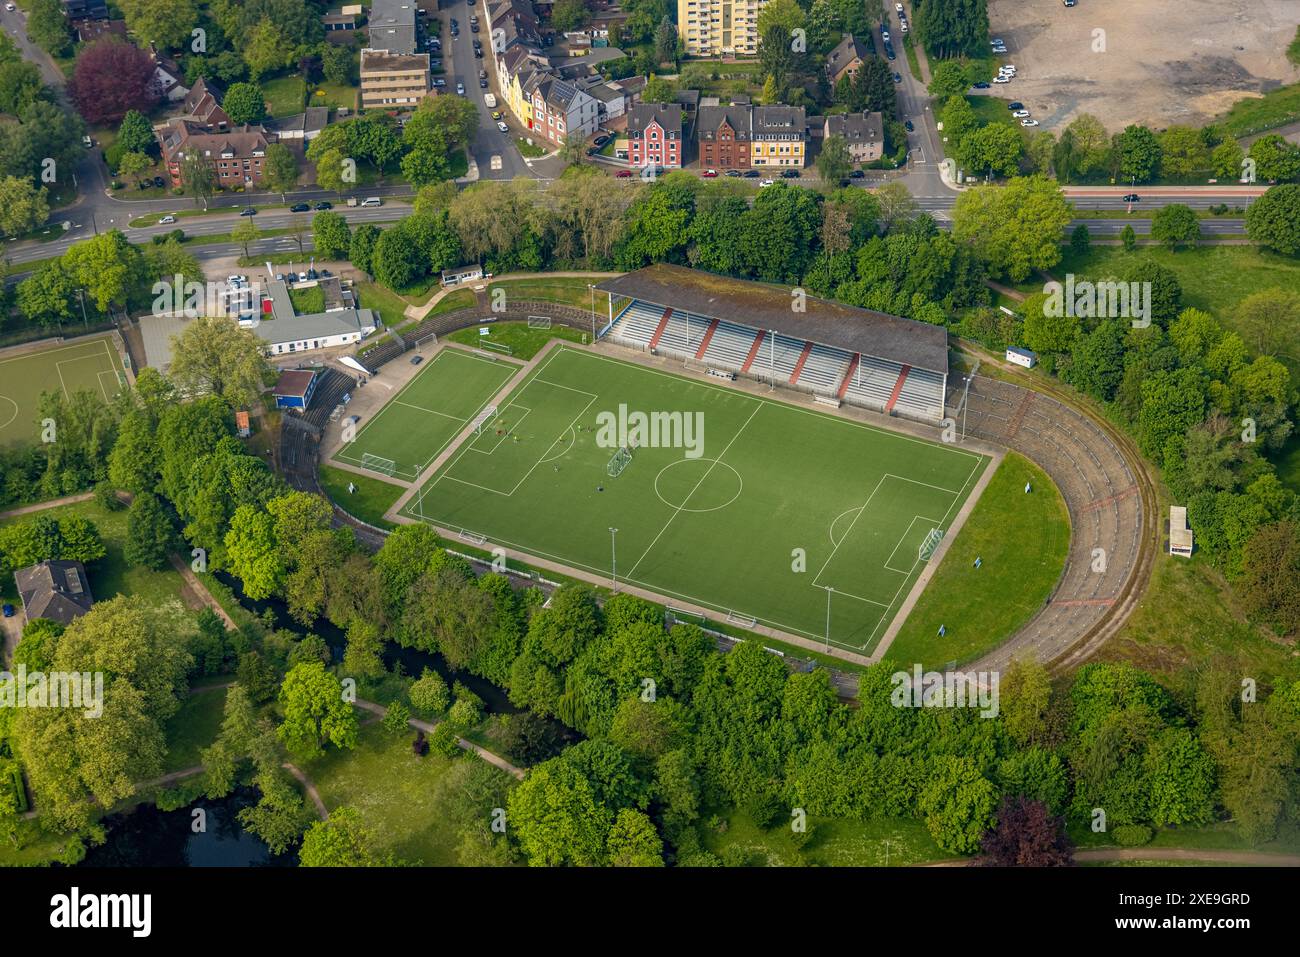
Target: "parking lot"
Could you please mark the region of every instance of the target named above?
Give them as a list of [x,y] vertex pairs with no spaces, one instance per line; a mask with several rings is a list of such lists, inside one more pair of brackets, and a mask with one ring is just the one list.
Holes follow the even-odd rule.
[[1016,64],[1019,72],[1014,82],[993,87],[997,96],[1023,101],[1045,128],[1058,131],[1080,112],[1094,113],[1113,132],[1135,122],[1159,129],[1174,124],[1204,125],[1239,100],[1260,94],[1282,83],[1300,81],[1300,72],[1286,60],[1285,51],[1295,34],[1300,5],[1296,0],[1079,0],[1073,8],[1065,8],[1060,0],[989,0],[991,35],[1006,40],[1007,52],[1000,60]]

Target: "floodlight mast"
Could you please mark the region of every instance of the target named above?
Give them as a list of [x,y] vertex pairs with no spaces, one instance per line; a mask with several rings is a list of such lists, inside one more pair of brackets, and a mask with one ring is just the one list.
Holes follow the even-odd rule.
[[616,534],[618,530],[616,527],[608,527],[611,534],[611,584],[612,590],[616,595],[617,591],[616,556]]

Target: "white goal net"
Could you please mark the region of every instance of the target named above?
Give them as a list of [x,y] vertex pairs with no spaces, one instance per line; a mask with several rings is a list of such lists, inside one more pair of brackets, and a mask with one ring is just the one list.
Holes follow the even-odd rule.
[[373,471],[380,472],[387,475],[392,476],[396,469],[396,464],[394,460],[369,453],[363,453],[361,461],[363,467]]
[[943,529],[933,528],[928,533],[918,549],[918,561],[927,561],[932,557],[942,541],[944,534]]
[[488,405],[474,419],[472,425],[472,430],[474,435],[481,435],[495,420],[498,414],[497,406],[493,405]]

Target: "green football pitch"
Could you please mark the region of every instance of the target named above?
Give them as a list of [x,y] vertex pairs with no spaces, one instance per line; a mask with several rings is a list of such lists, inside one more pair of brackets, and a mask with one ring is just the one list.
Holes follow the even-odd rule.
[[106,336],[0,358],[0,444],[8,445],[40,438],[41,431],[37,420],[41,393],[61,390],[68,396],[77,391],[87,391],[111,400],[121,388],[122,381],[118,357]]
[[384,405],[372,419],[358,430],[354,441],[344,446],[334,457],[339,460],[404,479],[413,480],[434,460],[520,368],[515,364],[456,349],[444,348],[435,355],[400,392]]
[[[863,652],[873,649],[924,566],[921,549],[932,529],[947,529],[987,461],[985,457],[829,415],[660,372],[584,350],[557,347],[503,402],[493,426],[466,440],[403,508],[403,513],[488,546],[501,545],[621,582],[632,582],[669,599],[706,607],[737,623],[759,622],[785,632],[825,641],[842,648]],[[634,427],[638,410],[662,427],[636,433],[631,461],[614,477],[608,469],[622,439],[614,428],[621,412]]]

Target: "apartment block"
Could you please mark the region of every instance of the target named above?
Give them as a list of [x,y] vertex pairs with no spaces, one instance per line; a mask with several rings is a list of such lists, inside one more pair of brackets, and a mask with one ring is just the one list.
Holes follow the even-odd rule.
[[752,56],[758,53],[758,14],[767,0],[677,0],[678,30],[688,56]]
[[402,54],[387,50],[365,49],[361,51],[360,69],[361,108],[417,107],[430,90],[430,59],[428,54]]

